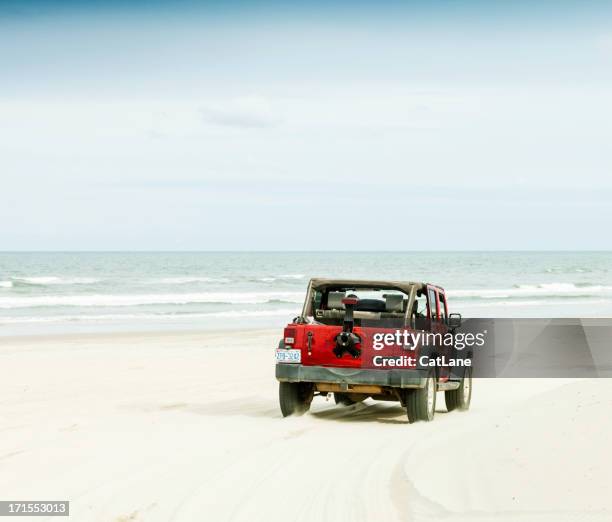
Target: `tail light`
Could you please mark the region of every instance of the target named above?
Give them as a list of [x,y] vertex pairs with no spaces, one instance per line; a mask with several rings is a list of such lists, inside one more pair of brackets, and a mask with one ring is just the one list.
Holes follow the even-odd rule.
[[284,344],[287,345],[293,345],[295,344],[295,340],[296,330],[295,328],[285,328],[284,331]]

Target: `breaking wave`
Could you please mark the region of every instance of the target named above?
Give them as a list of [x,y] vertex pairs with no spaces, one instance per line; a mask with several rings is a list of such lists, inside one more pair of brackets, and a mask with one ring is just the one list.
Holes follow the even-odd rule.
[[278,281],[295,281],[304,279],[307,276],[304,274],[283,274],[279,275],[260,277],[253,279],[253,281],[258,282],[272,283]]
[[100,279],[89,277],[68,277],[46,276],[39,276],[35,277],[12,277],[10,281],[11,286],[18,286],[22,285],[33,286],[68,285],[91,284],[98,283]]
[[0,297],[0,309],[65,306],[70,307],[119,307],[149,305],[182,305],[200,303],[233,304],[295,303],[301,304],[303,300],[303,293],[287,292],[272,292],[266,293],[246,292],[242,293],[209,292],[201,293],[154,294],[140,295],[128,294],[124,295],[116,294],[33,296]]
[[182,277],[170,277],[162,278],[158,280],[153,280],[152,283],[167,284],[176,284],[178,285],[194,283],[229,283],[232,281],[226,278],[217,278],[201,276],[184,276]]
[[162,321],[185,321],[218,317],[236,318],[247,317],[291,317],[297,313],[296,309],[281,309],[277,310],[236,310],[219,312],[201,313],[174,314],[170,313],[114,314],[93,314],[40,316],[0,317],[0,325],[34,324],[37,323],[98,323],[121,321],[141,320]]
[[530,297],[549,297],[553,298],[574,297],[591,297],[612,296],[612,286],[596,285],[585,283],[542,283],[544,284],[516,285],[512,288],[500,289],[479,289],[447,290],[448,296],[456,298],[495,299],[506,299]]

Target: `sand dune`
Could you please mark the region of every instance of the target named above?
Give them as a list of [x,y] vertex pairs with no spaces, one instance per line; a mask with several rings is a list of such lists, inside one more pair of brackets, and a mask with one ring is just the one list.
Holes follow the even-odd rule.
[[369,402],[345,408],[317,398],[309,415],[282,420],[278,409],[273,357],[278,332],[91,335],[0,340],[1,381],[0,491],[5,500],[71,500],[71,521],[254,521],[331,521],[512,520],[529,521],[612,520],[611,432],[612,380],[478,380],[470,413],[445,413],[442,393],[438,397],[438,412],[434,423],[408,425],[404,411],[397,404]]

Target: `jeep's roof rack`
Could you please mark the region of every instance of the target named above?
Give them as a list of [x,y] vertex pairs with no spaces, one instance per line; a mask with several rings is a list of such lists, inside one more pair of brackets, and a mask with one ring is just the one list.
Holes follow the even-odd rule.
[[351,286],[357,288],[395,288],[400,290],[409,294],[414,287],[418,290],[426,287],[426,283],[405,281],[381,280],[340,279],[314,278],[311,280],[311,284],[314,289],[321,289],[338,286]]

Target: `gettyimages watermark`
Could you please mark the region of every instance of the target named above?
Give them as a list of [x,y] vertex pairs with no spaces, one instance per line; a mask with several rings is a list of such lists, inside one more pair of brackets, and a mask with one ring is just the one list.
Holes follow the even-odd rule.
[[382,350],[386,346],[393,346],[400,345],[407,349],[415,350],[419,346],[451,346],[459,350],[472,347],[481,347],[485,345],[486,331],[474,333],[470,332],[466,333],[455,333],[451,332],[441,333],[435,333],[422,331],[416,332],[398,329],[394,332],[383,333],[381,332],[373,334],[373,341],[372,345],[374,350]]
[[373,369],[425,369],[433,367],[445,374],[461,373],[463,367],[470,366],[474,377],[503,378],[612,377],[612,318],[468,318],[463,320],[460,326],[451,330],[440,326],[440,331],[432,329],[399,328],[392,330],[374,331],[378,326],[373,326],[362,345],[361,367]]
[[441,332],[416,331],[396,328],[395,332],[377,332],[372,335],[372,353],[365,352],[363,361],[365,366],[374,368],[399,369],[429,368],[436,367],[445,368],[472,367],[472,349],[485,346],[487,331],[475,332],[457,333],[453,331]]

